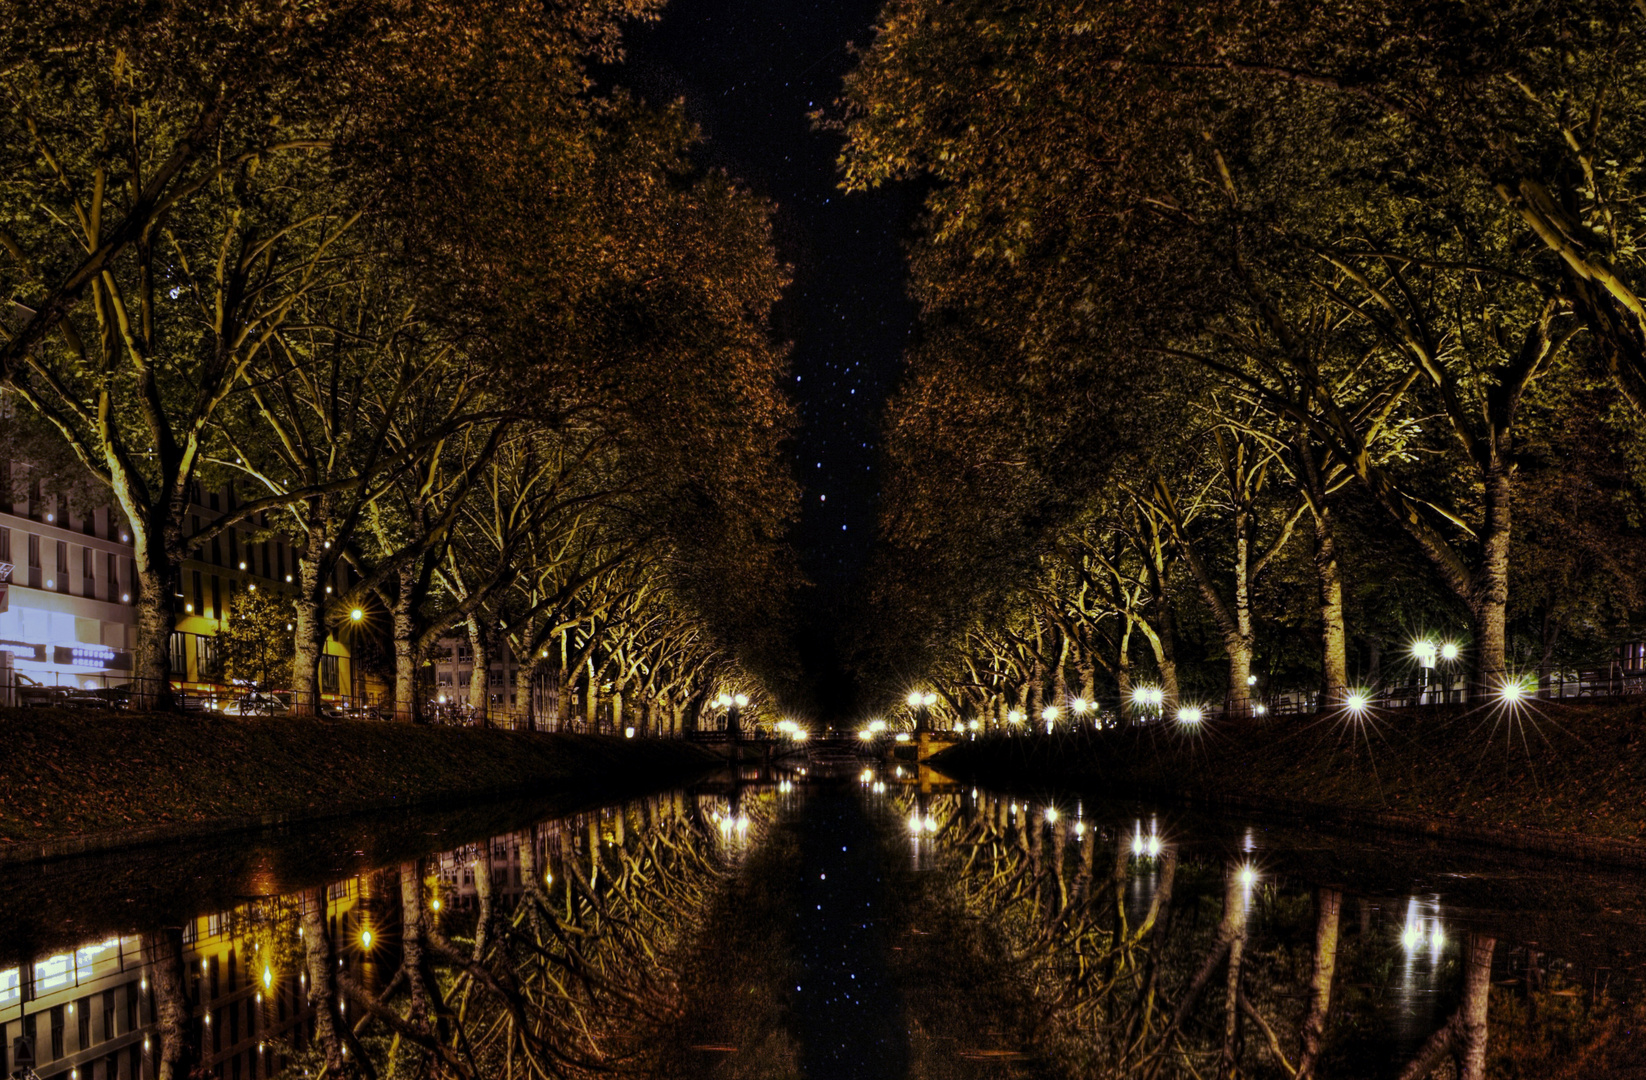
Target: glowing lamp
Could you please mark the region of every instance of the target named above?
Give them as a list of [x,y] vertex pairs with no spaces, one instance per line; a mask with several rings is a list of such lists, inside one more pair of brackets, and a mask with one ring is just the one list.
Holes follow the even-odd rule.
[[350,610],[350,619],[354,622],[360,622],[363,618],[364,614],[363,609],[356,607]]
[[1194,706],[1186,706],[1179,709],[1176,716],[1178,722],[1188,725],[1198,724],[1203,720],[1202,710]]

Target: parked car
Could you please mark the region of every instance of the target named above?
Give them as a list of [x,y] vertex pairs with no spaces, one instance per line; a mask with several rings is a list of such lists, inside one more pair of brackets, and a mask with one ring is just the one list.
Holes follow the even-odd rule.
[[266,692],[253,692],[241,696],[221,709],[222,714],[229,716],[280,716],[290,714],[290,703],[278,694]]
[[21,707],[43,707],[61,704],[64,697],[64,691],[62,687],[44,685],[17,671],[14,676],[17,701]]

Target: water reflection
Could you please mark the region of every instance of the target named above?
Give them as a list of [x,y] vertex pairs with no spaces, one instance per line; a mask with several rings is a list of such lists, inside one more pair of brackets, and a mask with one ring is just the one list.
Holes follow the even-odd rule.
[[923,770],[889,771],[853,764],[837,779],[754,769],[695,788],[571,814],[395,819],[394,829],[223,843],[217,871],[186,851],[115,865],[36,867],[0,876],[0,1035],[5,1068],[77,1080],[295,1077],[573,1078],[600,1075],[659,1077],[1231,1077],[1608,1076],[1642,1056],[1639,880],[1379,837],[1335,838],[1161,810],[961,788]]
[[[1461,875],[1453,882],[1464,909],[1451,912],[1439,891],[1388,895],[1389,886],[1425,877],[1433,850],[1400,873],[1398,842],[1330,843],[1306,836],[1297,847],[1247,826],[1113,814],[1097,821],[1083,802],[1043,801],[960,788],[929,776],[894,793],[889,810],[934,839],[920,864],[932,904],[997,931],[1005,945],[994,976],[1022,989],[1044,1022],[1015,1048],[1055,1075],[1116,1077],[1367,1076],[1607,1075],[1641,1054],[1641,969],[1633,962],[1627,984],[1602,988],[1597,976],[1646,941],[1634,903],[1639,884],[1626,876],[1582,873],[1570,867],[1497,874]],[[1560,962],[1559,1018],[1548,1021],[1551,993],[1544,954],[1520,941],[1499,947],[1500,928],[1569,922],[1549,895],[1582,883],[1626,920],[1603,949],[1580,945],[1581,960]],[[1589,965],[1589,988],[1574,988]],[[1361,916],[1344,924],[1344,904]]]
[[6,1070],[88,1080],[132,1080],[207,1075],[232,1080],[281,1075],[531,1077],[653,1072],[646,1036],[667,1019],[678,989],[669,961],[700,936],[709,899],[777,813],[778,787],[735,783],[688,793],[679,792],[549,821],[290,892],[256,898],[171,925],[137,927],[67,951],[32,958],[0,971],[0,1022]]

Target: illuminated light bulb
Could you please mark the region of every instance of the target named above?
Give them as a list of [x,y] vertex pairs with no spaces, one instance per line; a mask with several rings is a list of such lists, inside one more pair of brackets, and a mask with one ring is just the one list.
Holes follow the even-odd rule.
[[356,622],[362,621],[364,615],[363,608],[356,607],[351,609],[350,614],[351,621]]
[[1255,883],[1256,877],[1256,871],[1249,863],[1242,866],[1239,872],[1239,878],[1243,887],[1249,888]]
[[441,901],[437,898],[432,901],[431,906],[433,911],[437,912],[441,910]]
[[921,821],[918,813],[911,813],[908,820],[908,825],[910,833],[917,836],[921,830]]
[[1437,649],[1434,643],[1429,641],[1417,641],[1411,647],[1411,651],[1414,658],[1422,667],[1433,667],[1436,658]]
[[1151,858],[1156,857],[1160,854],[1162,846],[1160,838],[1156,835],[1151,834],[1147,842],[1146,852]]
[[895,737],[897,742],[907,742],[912,738],[908,732],[898,732]]
[[361,939],[362,943],[366,948],[370,948],[372,941],[372,933],[368,930],[363,930],[361,934]]
[[1202,711],[1196,706],[1186,706],[1179,709],[1176,717],[1179,722],[1186,725],[1192,725],[1200,723],[1203,718]]
[[1350,712],[1359,713],[1366,711],[1369,703],[1366,693],[1362,691],[1352,691],[1345,697],[1345,706]]
[[1055,824],[1059,817],[1058,812],[1055,807],[1047,807],[1044,813],[1045,820],[1049,823]]
[[256,591],[257,587],[256,583],[248,583],[247,587],[249,591]]
[[293,576],[290,574],[285,574],[285,580],[288,584],[293,582]]
[[1014,724],[1023,722],[1025,715],[1020,709],[1013,709],[1008,712],[1007,720]]
[[937,824],[934,817],[928,815],[924,820],[924,827],[927,832],[935,832],[937,828]]
[[933,692],[928,692],[924,695],[923,702],[924,706],[930,706],[936,703],[937,695]]
[[740,832],[747,830],[749,823],[749,819],[745,816],[740,814],[736,821],[736,827]]
[[1517,677],[1505,679],[1498,691],[1498,696],[1505,703],[1514,704],[1520,702],[1529,695],[1529,690],[1524,680]]
[[858,732],[859,739],[865,741],[872,741],[874,737],[873,733],[867,729],[863,729]]
[[1255,686],[1258,680],[1256,675],[1248,675],[1247,680],[1247,686]]
[[1049,724],[1057,720],[1061,714],[1061,710],[1055,706],[1048,706],[1041,711],[1041,718]]
[[907,696],[906,700],[908,705],[912,707],[917,707],[921,705],[923,700],[923,696],[921,692],[917,691],[912,691]]
[[545,874],[545,884],[553,884],[553,877],[552,872]]
[[1085,825],[1083,821],[1077,821],[1074,826],[1074,832],[1077,837],[1082,837],[1085,832]]
[[1442,658],[1448,661],[1452,661],[1457,659],[1459,655],[1459,645],[1448,641],[1441,646],[1440,654]]
[[272,969],[266,966],[262,975],[262,979],[265,989],[272,988]]
[[244,561],[238,562],[238,569],[244,572],[247,568],[247,565]]
[[1132,842],[1132,853],[1136,856],[1142,856],[1145,852],[1145,841],[1140,826],[1135,833]]
[[188,613],[192,613],[194,610],[194,606],[192,602],[185,604],[185,611]]
[[749,699],[746,695],[739,693],[734,696],[734,703],[740,708],[747,706],[749,703]]

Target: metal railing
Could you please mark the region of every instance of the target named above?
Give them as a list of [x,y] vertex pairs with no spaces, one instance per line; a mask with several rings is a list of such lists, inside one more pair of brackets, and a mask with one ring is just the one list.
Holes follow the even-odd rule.
[[[328,719],[377,721],[408,720],[412,717],[398,716],[394,700],[382,695],[351,695],[324,691],[305,697],[287,689],[171,683],[164,687],[157,681],[132,676],[91,673],[76,675],[74,685],[51,684],[20,670],[0,670],[0,708],[51,708],[94,711],[135,712],[153,711],[168,696],[171,708],[187,713],[213,713],[233,717],[319,716]],[[614,720],[608,708],[593,720],[581,714],[562,716],[554,707],[513,708],[497,703],[476,709],[467,703],[431,699],[418,703],[416,721],[439,726],[612,735],[631,738],[683,738],[687,735],[669,714],[655,712],[648,718],[641,709]]]

